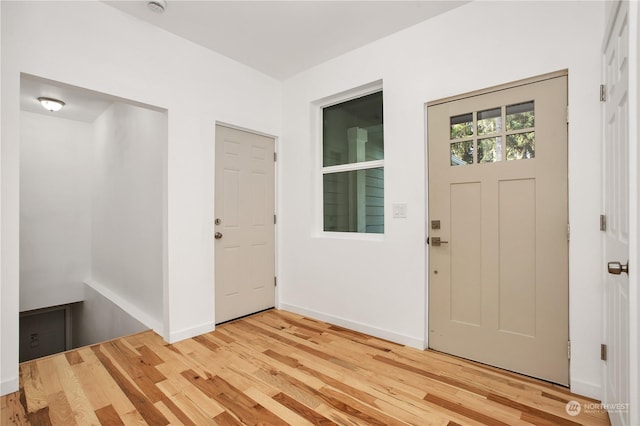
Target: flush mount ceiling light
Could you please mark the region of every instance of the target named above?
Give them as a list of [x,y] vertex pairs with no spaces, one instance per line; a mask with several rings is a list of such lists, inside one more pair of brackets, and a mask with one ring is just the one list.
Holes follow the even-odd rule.
[[54,112],[59,111],[65,104],[64,102],[56,99],[44,97],[39,97],[38,100],[43,107],[48,110]]
[[149,9],[155,13],[162,13],[165,11],[167,4],[166,0],[152,0],[147,2],[147,5]]

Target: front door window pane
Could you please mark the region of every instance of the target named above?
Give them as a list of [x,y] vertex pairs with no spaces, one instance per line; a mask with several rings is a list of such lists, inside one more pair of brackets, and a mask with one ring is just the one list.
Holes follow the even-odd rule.
[[502,108],[498,107],[490,110],[481,111],[477,113],[477,121],[478,135],[485,135],[492,134],[498,132],[502,130]]
[[506,106],[506,130],[509,131],[533,128],[535,125],[534,101],[530,101],[511,105]]
[[450,117],[450,139],[458,139],[467,137],[473,135],[473,114],[471,113]]
[[507,144],[506,148],[507,156],[507,160],[513,160],[530,159],[535,157],[535,132],[527,132],[525,133],[513,134],[507,136]]
[[465,165],[469,164],[473,164],[473,141],[471,140],[469,141],[455,142],[450,145],[450,156],[451,166]]
[[502,137],[494,137],[492,138],[478,139],[478,163],[489,163],[499,161],[502,159]]

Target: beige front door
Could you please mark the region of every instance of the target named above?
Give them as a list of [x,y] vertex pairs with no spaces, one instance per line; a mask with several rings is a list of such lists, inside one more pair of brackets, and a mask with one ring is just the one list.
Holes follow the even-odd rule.
[[428,105],[429,226],[429,346],[434,349],[495,366],[566,385],[569,380],[568,341],[568,221],[567,188],[567,80],[565,71],[447,100],[433,102]]
[[216,158],[215,193],[215,321],[219,323],[270,308],[275,306],[275,245],[274,204],[274,156],[275,142],[273,138],[217,125],[215,147]]

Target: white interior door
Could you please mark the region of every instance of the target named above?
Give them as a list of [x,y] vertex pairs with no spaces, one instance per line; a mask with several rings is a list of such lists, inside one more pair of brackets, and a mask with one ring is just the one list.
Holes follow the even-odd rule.
[[434,349],[565,385],[569,381],[568,338],[567,138],[567,72],[560,72],[450,100],[431,103],[428,108],[429,196],[430,243],[429,252],[429,346]]
[[275,255],[274,156],[275,142],[272,138],[218,125],[216,130],[215,237],[215,310],[216,324],[274,307],[275,303]]
[[603,58],[603,66],[605,89],[603,152],[604,164],[604,209],[606,221],[604,242],[605,272],[604,286],[605,314],[604,322],[605,326],[604,337],[607,350],[604,372],[604,402],[609,410],[610,419],[613,425],[626,425],[630,423],[629,413],[630,393],[630,309],[628,265],[630,236],[629,217],[630,206],[629,175],[629,45],[629,2],[619,2],[611,10],[612,16],[605,35]]

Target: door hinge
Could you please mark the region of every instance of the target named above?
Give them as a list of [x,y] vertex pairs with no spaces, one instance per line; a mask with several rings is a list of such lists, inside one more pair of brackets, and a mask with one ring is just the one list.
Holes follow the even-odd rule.
[[569,340],[567,343],[567,356],[570,361],[571,358],[571,343]]
[[606,216],[603,214],[601,214],[600,217],[600,231],[606,231]]
[[606,86],[603,84],[601,84],[600,87],[600,100],[601,102],[605,102],[606,100]]
[[567,227],[567,241],[570,241],[570,236],[571,232],[570,225],[568,222]]
[[600,356],[602,361],[606,361],[607,359],[607,345],[605,344],[601,344],[601,351]]
[[277,287],[277,277],[274,276],[274,287]]
[[567,104],[566,109],[566,123],[569,123],[569,107]]
[[277,160],[277,154],[275,151],[273,157],[274,158],[274,162],[278,161]]
[[274,222],[272,223],[276,224],[277,222],[277,217],[275,213],[274,216]]

